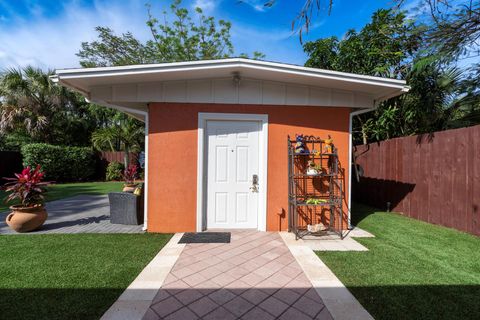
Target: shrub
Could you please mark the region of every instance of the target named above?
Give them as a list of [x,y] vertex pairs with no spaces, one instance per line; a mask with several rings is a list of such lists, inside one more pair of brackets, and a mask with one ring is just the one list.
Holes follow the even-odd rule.
[[27,207],[45,203],[43,194],[47,191],[46,186],[50,183],[46,182],[42,182],[44,175],[39,164],[35,169],[28,167],[24,168],[21,173],[15,173],[15,178],[3,178],[9,181],[9,182],[5,184],[3,188],[9,194],[5,201],[10,202],[15,200],[19,200],[22,206]]
[[124,166],[122,163],[116,162],[113,161],[108,164],[106,171],[106,179],[107,181],[118,180],[122,180],[123,176]]
[[91,148],[79,147],[59,146],[42,143],[26,144],[21,149],[23,160],[25,166],[36,166],[38,163],[46,173],[45,178],[49,180],[60,181],[81,181],[90,179],[95,172],[95,163],[94,152]]
[[126,184],[134,184],[135,182],[135,180],[138,176],[138,166],[134,164],[130,164],[127,169],[124,170],[123,174],[123,178]]

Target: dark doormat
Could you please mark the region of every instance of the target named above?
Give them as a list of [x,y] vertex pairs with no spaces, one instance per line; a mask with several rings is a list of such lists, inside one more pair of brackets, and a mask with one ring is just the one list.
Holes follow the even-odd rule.
[[185,233],[179,241],[178,244],[185,243],[230,243],[231,233],[229,232],[201,232],[197,233]]

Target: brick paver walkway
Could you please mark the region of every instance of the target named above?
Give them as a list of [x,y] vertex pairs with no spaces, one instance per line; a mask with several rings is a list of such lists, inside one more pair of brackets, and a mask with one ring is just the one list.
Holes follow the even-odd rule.
[[197,319],[250,319],[254,320],[269,319],[333,319],[316,292],[278,233],[272,233],[248,231],[234,231],[230,244],[187,244],[146,313],[143,319],[176,319],[180,320]]

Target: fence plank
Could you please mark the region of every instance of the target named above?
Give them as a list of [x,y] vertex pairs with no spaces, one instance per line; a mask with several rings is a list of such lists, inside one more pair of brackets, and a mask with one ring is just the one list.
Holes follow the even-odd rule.
[[480,139],[477,137],[480,137],[480,126],[476,126],[473,131],[472,138],[473,157],[472,162],[472,194],[470,206],[472,217],[471,233],[475,234],[479,234],[480,224],[480,160]]
[[[124,162],[124,154],[126,154],[122,151],[100,151],[99,154],[100,159],[104,160],[109,163],[112,162],[118,162],[123,164]],[[136,164],[138,161],[138,154],[136,153],[129,153],[130,159],[130,164]]]
[[468,183],[466,178],[467,166],[467,154],[466,137],[460,134],[462,132],[454,131],[454,143],[456,147],[454,161],[452,191],[453,203],[454,203],[452,215],[454,228],[462,230],[467,230],[466,223],[467,213],[466,215],[467,200],[468,202],[467,193],[467,187]]
[[357,164],[363,168],[364,174],[359,183],[353,184],[354,188],[352,196],[356,200],[384,209],[387,202],[391,202],[393,210],[402,212],[408,216],[432,223],[451,227],[480,236],[480,124],[479,126],[436,132],[429,135],[404,137],[367,145],[355,147],[356,158]]

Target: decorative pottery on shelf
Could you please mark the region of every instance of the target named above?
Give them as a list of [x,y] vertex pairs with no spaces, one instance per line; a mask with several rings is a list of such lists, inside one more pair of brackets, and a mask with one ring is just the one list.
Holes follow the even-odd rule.
[[310,232],[315,233],[328,230],[328,227],[326,226],[322,223],[318,223],[318,224],[311,225],[307,225],[307,230]]
[[309,160],[308,162],[308,166],[306,172],[307,175],[314,176],[319,174],[319,172],[315,163],[314,160]]
[[20,233],[29,232],[35,230],[39,228],[43,225],[46,220],[48,216],[47,212],[44,206],[40,204],[29,207],[25,207],[21,205],[9,206],[12,211],[6,218],[6,222],[9,226],[13,230]]
[[328,154],[334,153],[333,152],[333,140],[330,135],[327,137],[329,138],[324,140],[325,148],[324,152]]

